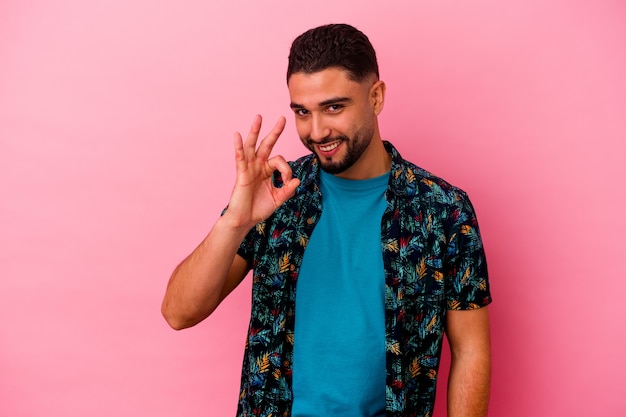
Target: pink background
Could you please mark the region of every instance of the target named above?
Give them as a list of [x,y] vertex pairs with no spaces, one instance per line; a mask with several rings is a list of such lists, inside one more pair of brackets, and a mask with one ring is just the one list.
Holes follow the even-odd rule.
[[[492,282],[493,359],[492,416],[622,416],[626,414],[625,376],[624,238],[626,106],[626,4],[622,1],[517,0],[357,2],[241,2],[116,0],[102,1],[2,1],[0,7],[0,415],[13,417],[73,416],[234,416],[249,303],[249,280],[207,321],[181,333],[169,329],[159,313],[160,303],[170,271],[204,236],[228,200],[234,175],[232,132],[247,130],[254,114],[261,113],[269,125],[280,115],[288,115],[288,127],[276,150],[291,159],[304,152],[294,130],[284,78],[288,48],[293,38],[312,26],[345,20],[367,33],[378,52],[382,77],[388,84],[387,104],[381,119],[383,137],[392,140],[404,156],[468,191],[478,213],[488,255]],[[444,391],[440,391],[437,415],[444,416]]]

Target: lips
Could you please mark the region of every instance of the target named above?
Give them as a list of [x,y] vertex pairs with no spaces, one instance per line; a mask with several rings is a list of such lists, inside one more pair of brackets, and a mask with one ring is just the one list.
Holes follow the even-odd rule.
[[318,148],[323,152],[331,152],[338,147],[341,143],[341,141],[337,141],[333,142],[324,144],[318,145]]

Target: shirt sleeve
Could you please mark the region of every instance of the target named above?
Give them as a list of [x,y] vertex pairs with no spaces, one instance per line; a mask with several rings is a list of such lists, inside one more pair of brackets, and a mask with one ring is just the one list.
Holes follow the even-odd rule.
[[[241,243],[238,249],[237,254],[244,258],[252,266],[255,250],[257,239],[260,230],[263,230],[264,226],[264,222],[258,224],[249,231]],[[221,215],[224,215],[228,208],[227,206],[222,210]]]
[[252,229],[248,233],[242,242],[237,252],[237,254],[244,258],[252,266],[253,262],[255,252],[256,242],[258,241],[256,238],[258,234],[258,228],[263,226],[265,223],[259,223]]
[[487,265],[484,249],[474,208],[466,194],[462,192],[457,197],[457,206],[449,213],[448,224],[451,225],[447,250],[445,269],[447,308],[453,310],[465,310],[476,309],[490,304],[492,300],[489,285]]

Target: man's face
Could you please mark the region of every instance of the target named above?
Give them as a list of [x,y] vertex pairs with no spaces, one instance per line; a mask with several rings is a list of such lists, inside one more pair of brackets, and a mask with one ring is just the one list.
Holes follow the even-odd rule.
[[321,71],[309,74],[300,72],[291,75],[288,84],[292,110],[294,111],[297,131],[304,145],[318,156],[322,168],[329,173],[336,174],[348,173],[349,169],[362,162],[372,140],[378,133],[376,121],[377,110],[372,96],[372,88],[376,88],[374,78],[358,82],[349,79],[345,70],[336,68],[329,68]]

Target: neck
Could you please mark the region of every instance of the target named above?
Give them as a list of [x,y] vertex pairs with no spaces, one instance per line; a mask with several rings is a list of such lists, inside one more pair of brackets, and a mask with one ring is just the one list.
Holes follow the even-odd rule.
[[371,142],[367,148],[356,163],[346,170],[336,176],[346,179],[361,180],[381,176],[390,170],[391,166],[391,155],[387,152],[379,135],[377,134],[372,138]]

